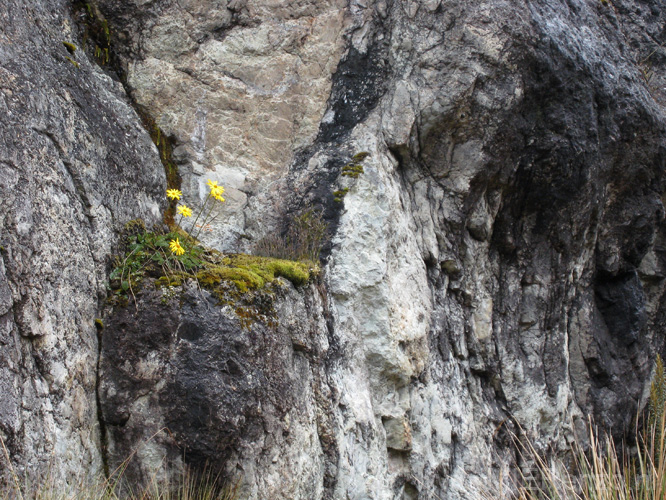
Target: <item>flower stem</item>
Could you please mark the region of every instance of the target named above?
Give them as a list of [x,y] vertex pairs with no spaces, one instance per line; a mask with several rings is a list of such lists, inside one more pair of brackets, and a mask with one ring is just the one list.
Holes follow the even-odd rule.
[[[209,213],[205,216],[201,226],[196,236],[195,237],[196,240],[204,227],[210,215],[215,207],[215,205],[213,204],[208,212]],[[203,213],[203,208],[205,207],[202,207],[202,211]],[[209,197],[210,199],[210,194]]]
[[[208,202],[211,197],[210,193],[206,199],[197,216],[193,224],[190,229],[187,233],[189,238],[192,238],[192,233],[194,229],[196,226],[196,224],[204,210]],[[196,240],[196,236],[194,239]]]

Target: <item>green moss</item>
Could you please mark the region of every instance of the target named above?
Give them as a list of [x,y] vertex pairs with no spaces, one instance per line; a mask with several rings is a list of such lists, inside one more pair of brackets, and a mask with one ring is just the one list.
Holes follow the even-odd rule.
[[67,60],[71,63],[78,69],[80,65],[78,65],[80,64],[69,57],[66,57]]
[[369,156],[370,156],[370,153],[366,152],[360,152],[355,154],[352,158],[352,162],[359,163],[357,162],[361,162],[364,160]]
[[126,306],[128,301],[141,293],[141,287],[146,277],[154,278],[153,284],[162,294],[162,303],[166,304],[179,293],[178,288],[187,280],[195,280],[200,288],[208,290],[218,301],[218,305],[232,307],[243,328],[249,328],[254,322],[259,321],[272,328],[278,324],[273,304],[278,278],[284,278],[296,286],[306,285],[318,271],[318,266],[311,261],[293,261],[242,254],[234,254],[223,256],[219,252],[203,248],[194,240],[183,238],[182,243],[186,251],[182,256],[174,256],[168,249],[169,243],[177,233],[156,233],[145,231],[145,225],[139,218],[127,223],[123,232],[126,240],[124,254],[116,257],[115,266],[109,277],[110,304]]
[[301,286],[307,283],[311,276],[311,270],[316,267],[310,263],[291,261],[241,254],[224,257],[221,264],[209,266],[197,273],[196,277],[203,287],[215,287],[224,281],[235,283],[237,289],[242,293],[263,288],[266,284],[271,283],[278,277],[283,277],[296,286]]
[[177,287],[182,285],[182,275],[178,274],[173,274],[175,275],[162,276],[156,280],[154,284],[156,288],[160,288]]
[[[173,149],[172,140],[163,132],[150,115],[147,110],[137,107],[137,111],[143,123],[144,127],[149,134],[159,153],[159,157],[165,171],[167,183],[167,189],[180,189],[182,182],[177,166],[172,158],[172,153]],[[174,219],[177,203],[171,202],[167,208],[164,215],[164,222],[169,226],[171,230],[176,230],[177,227]]]
[[96,328],[101,331],[104,327],[104,324],[102,319],[100,318],[96,318],[94,321]]
[[349,163],[343,167],[342,172],[342,176],[354,178],[358,178],[364,171],[364,167],[359,163]]
[[207,287],[216,287],[223,281],[233,282],[240,292],[244,293],[250,290],[255,290],[261,288],[265,285],[265,280],[260,276],[249,269],[232,267],[218,266],[210,266],[212,267],[199,272],[196,276],[202,286]]
[[143,219],[137,218],[139,219],[133,219],[127,222],[124,226],[123,234],[126,236],[137,235],[141,233],[146,233],[147,229],[143,220]]
[[276,276],[284,277],[286,279],[296,286],[301,286],[306,284],[310,278],[310,274],[309,270],[305,264],[299,262],[281,261],[275,260],[271,265],[272,269]]
[[109,63],[110,59],[110,54],[108,48],[103,48],[96,45],[95,48],[94,54],[99,64],[103,66]]
[[349,187],[345,187],[347,188],[340,189],[333,192],[334,197],[334,201],[338,203],[342,202],[342,201],[346,195],[349,191]]
[[267,257],[263,257],[241,254],[229,256],[228,265],[238,268],[245,269],[262,278],[266,282],[270,282],[279,277],[283,277],[296,286],[301,286],[307,283],[311,276],[311,270],[314,271],[317,267],[313,263],[306,261],[292,261]]
[[108,23],[100,11],[94,4],[78,0],[74,0],[73,6],[76,17],[85,28],[83,36],[82,45],[84,51],[88,44],[88,40],[93,40],[91,46],[94,46],[94,56],[99,65],[102,66],[109,64],[110,60],[111,34]]
[[66,41],[62,41],[63,44],[70,54],[74,54],[74,53],[77,49],[76,45],[75,45],[72,43]]

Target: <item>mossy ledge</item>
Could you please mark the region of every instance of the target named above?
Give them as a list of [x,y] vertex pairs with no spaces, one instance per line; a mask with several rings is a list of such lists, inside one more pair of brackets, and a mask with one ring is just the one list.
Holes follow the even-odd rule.
[[284,278],[289,281],[295,286],[302,286],[308,282],[315,267],[312,263],[308,262],[291,261],[273,258],[256,256],[244,254],[234,254],[223,257],[221,265],[208,265],[196,274],[197,280],[204,286],[215,286],[224,280],[233,282],[241,293],[260,289],[280,277]]
[[[188,280],[196,282],[200,288],[208,291],[216,298],[219,306],[231,306],[244,327],[249,327],[256,320],[273,326],[277,320],[273,307],[273,300],[277,290],[283,286],[282,278],[297,287],[305,285],[319,275],[319,265],[309,261],[294,261],[243,254],[223,254],[217,251],[203,248],[196,241],[181,233],[165,233],[145,231],[145,227],[134,220],[126,226],[126,242],[124,255],[115,257],[116,265],[110,275],[110,303],[114,305],[127,306],[130,297],[134,298],[139,294],[146,278],[165,293],[165,305],[180,294],[174,292]],[[187,254],[177,257],[164,248],[166,242],[179,235]]]

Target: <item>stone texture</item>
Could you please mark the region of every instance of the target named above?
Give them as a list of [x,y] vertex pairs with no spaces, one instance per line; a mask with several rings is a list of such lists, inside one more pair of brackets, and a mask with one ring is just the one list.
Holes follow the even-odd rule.
[[346,1],[341,0],[302,0],[286,2],[240,1],[198,1],[155,3],[102,1],[98,4],[115,29],[127,81],[135,101],[177,145],[177,159],[183,180],[184,201],[197,208],[205,200],[207,179],[217,180],[226,187],[226,200],[209,231],[202,233],[205,242],[226,250],[238,248],[257,227],[270,228],[275,219],[271,205],[251,203],[250,198],[261,196],[285,175],[296,151],[312,143],[317,133],[331,89],[331,82],[343,49],[342,37]]
[[[252,3],[207,4],[220,15],[221,37],[174,5],[142,5],[103,0],[99,4],[126,43],[120,54],[132,93],[176,139],[187,194],[202,197],[201,180],[212,171],[244,194],[225,206],[225,218],[208,240],[221,248],[247,249],[252,239],[280,229],[290,214],[310,205],[321,206],[334,231],[326,267],[329,321],[326,381],[333,407],[320,458],[329,474],[323,488],[300,497],[362,499],[417,498],[476,498],[503,467],[517,463],[507,434],[521,427],[539,449],[561,450],[588,414],[618,434],[629,428],[648,379],[652,354],[663,344],[663,255],[664,87],[663,11],[657,2],[539,2],[383,1]],[[286,67],[284,52],[291,38],[270,41],[276,27],[299,26],[311,15],[313,24],[331,18],[329,44],[301,37],[298,45],[304,70],[310,60],[328,61],[306,80],[313,85],[307,126],[294,129],[293,109],[269,107]],[[358,180],[340,177],[341,167],[359,150],[371,153]],[[169,35],[176,14],[187,20],[179,53]],[[255,498],[272,497],[257,481],[246,480]],[[333,190],[350,187],[342,203],[333,202]],[[285,89],[299,93],[299,75]],[[252,124],[268,119],[274,129]],[[264,85],[249,93],[248,83]],[[248,143],[237,134],[250,133]]]
[[[0,434],[18,476],[51,473],[54,481],[72,480],[100,472],[102,463],[96,399],[97,332],[93,320],[101,315],[99,304],[106,297],[107,261],[125,221],[141,216],[151,224],[161,219],[164,176],[156,151],[129,104],[122,86],[105,74],[80,50],[70,56],[62,41],[79,44],[79,34],[66,1],[33,1],[9,0],[0,4],[0,261]],[[0,453],[0,483],[9,479],[5,452]],[[68,55],[79,64],[79,68],[66,59]]]
[[[137,308],[110,311],[104,333],[100,395],[109,463],[117,463],[138,449],[128,474],[139,482],[152,472],[212,461],[230,478],[240,476],[247,499],[475,499],[499,478],[501,469],[520,465],[508,434],[521,430],[541,450],[560,451],[589,415],[619,436],[628,428],[644,393],[654,352],[663,351],[665,242],[663,197],[666,150],[665,12],[659,0],[480,2],[456,0],[140,1],[99,0],[97,4],[110,23],[114,54],[132,99],[173,139],[187,203],[202,201],[208,176],[227,186],[228,200],[206,241],[224,250],[248,250],[261,236],[282,231],[290,216],[308,206],[320,207],[331,225],[323,283],[307,290],[286,289],[279,297],[278,329],[259,323],[248,332],[197,289],[185,288],[181,304],[146,291]],[[60,38],[74,29],[63,2],[12,2],[0,8],[2,124],[2,253],[0,292],[2,336],[0,424],[18,466],[29,466],[52,453],[74,469],[69,453],[98,468],[100,451],[93,406],[97,344],[93,324],[103,283],[104,260],[123,221],[140,215],[155,220],[162,179],[154,152],[123,97],[122,89],[81,56],[79,71],[68,62]],[[370,153],[357,180],[340,176],[343,166],[360,150]],[[350,188],[341,203],[331,193]]]
[[106,324],[102,338],[99,397],[109,445],[109,466],[114,469],[131,456],[125,478],[133,484],[144,484],[153,479],[165,479],[187,465],[196,469],[206,468],[232,481],[241,478],[243,485],[242,498],[319,498],[323,495],[326,453],[319,438],[332,411],[326,398],[321,396],[326,378],[325,361],[328,349],[327,331],[320,297],[315,289],[297,292],[287,283],[279,284],[271,293],[276,324],[258,320],[244,328],[233,306],[217,306],[217,299],[192,281],[180,288],[154,290],[153,284],[145,284],[135,306],[118,309]]

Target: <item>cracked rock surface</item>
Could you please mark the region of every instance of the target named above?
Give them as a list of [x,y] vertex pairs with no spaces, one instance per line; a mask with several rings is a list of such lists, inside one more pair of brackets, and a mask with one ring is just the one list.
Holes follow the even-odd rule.
[[[69,5],[66,1],[30,2],[9,0],[0,4],[0,297],[0,434],[19,477],[26,473],[33,476],[52,471],[54,481],[68,481],[101,471],[102,463],[96,399],[97,333],[94,321],[100,314],[99,302],[105,300],[108,257],[125,222],[141,216],[150,224],[161,220],[164,173],[155,149],[128,101],[121,85],[106,75],[80,50],[70,55],[62,41],[78,44],[79,32],[69,14]],[[0,475],[7,479],[6,454],[0,453]]]
[[269,324],[251,312],[249,321],[243,325],[234,306],[218,306],[218,298],[190,282],[170,290],[145,286],[135,306],[119,309],[110,317],[103,332],[99,388],[102,416],[109,442],[109,467],[115,468],[132,455],[125,477],[133,484],[143,484],[155,479],[166,479],[187,465],[195,470],[204,468],[231,481],[242,481],[244,498],[322,498],[325,488],[327,453],[333,451],[321,437],[332,430],[333,403],[328,395],[326,360],[329,347],[321,297],[314,286],[297,291],[286,282],[271,288],[272,314],[278,324]]
[[[517,465],[508,434],[521,427],[539,449],[561,450],[590,415],[620,436],[629,427],[644,391],[654,353],[661,348],[663,331],[665,90],[664,11],[656,1],[574,2],[356,1],[124,2],[100,0],[99,4],[122,40],[120,56],[132,94],[174,139],[186,197],[196,203],[209,176],[229,186],[230,201],[208,241],[221,249],[244,250],[264,234],[280,231],[290,215],[310,205],[322,209],[334,232],[327,256],[325,281],[330,312],[326,374],[333,432],[321,433],[329,451],[311,462],[325,488],[312,490],[311,499],[474,498],[505,465]],[[353,154],[369,151],[359,178],[341,177],[342,168]],[[251,498],[276,497],[254,480],[247,479]],[[280,447],[264,440],[261,454],[279,456]],[[350,188],[338,202],[332,192]]]
[[[663,199],[666,162],[666,12],[660,0],[481,1],[447,0],[99,0],[95,3],[110,25],[112,52],[130,95],[79,52],[68,54],[62,39],[81,40],[64,1],[10,1],[0,6],[0,149],[2,249],[0,264],[0,430],[17,466],[28,469],[52,456],[63,461],[63,476],[83,462],[99,469],[102,456],[94,397],[97,382],[108,463],[118,463],[162,426],[171,430],[142,447],[127,473],[137,480],[206,462],[241,482],[245,499],[475,499],[498,480],[502,467],[524,467],[511,444],[510,432],[523,432],[539,450],[560,453],[575,434],[582,434],[588,414],[619,437],[628,430],[645,393],[655,352],[664,352],[666,252]],[[259,323],[249,332],[199,290],[187,284],[178,300],[165,301],[148,287],[133,308],[112,310],[102,335],[100,380],[96,380],[97,340],[94,323],[104,291],[106,257],[125,221],[138,217],[157,222],[164,179],[158,155],[129,105],[129,98],[170,137],[186,203],[202,203],[208,177],[225,184],[227,201],[204,241],[220,250],[247,251],[266,235],[281,233],[292,216],[311,206],[322,211],[330,226],[322,284],[300,289],[286,288],[279,297],[277,325]],[[359,152],[369,153],[357,178],[341,176],[343,167]]]

